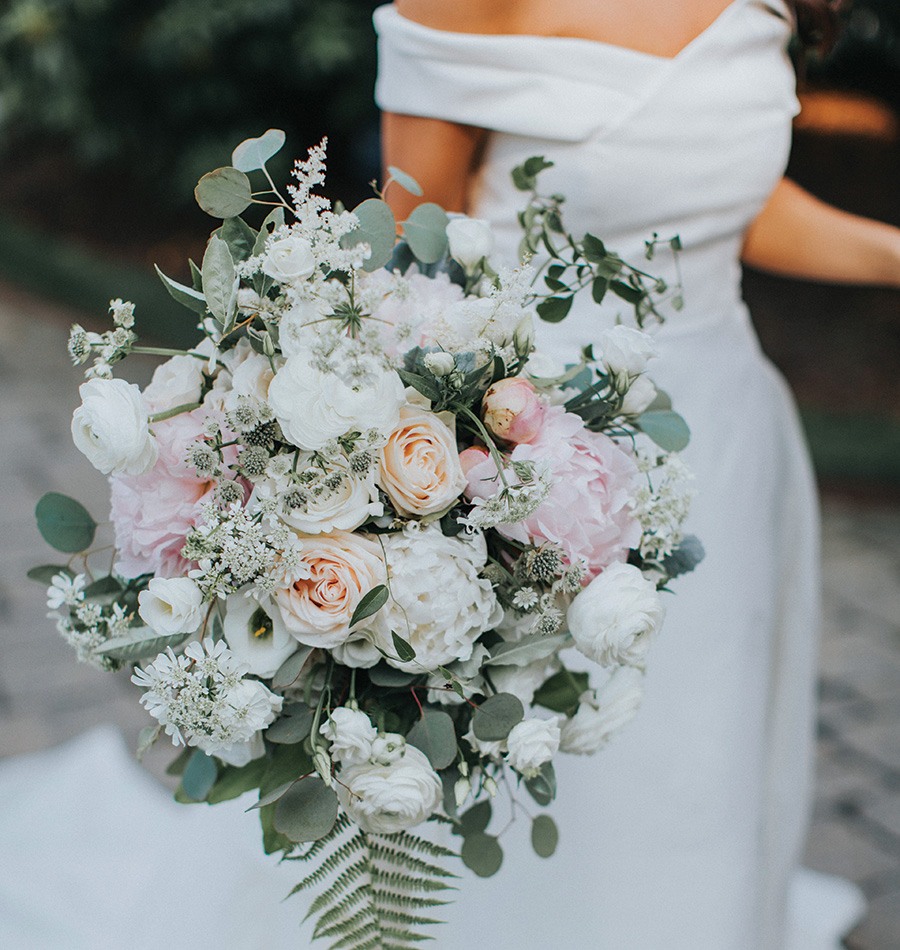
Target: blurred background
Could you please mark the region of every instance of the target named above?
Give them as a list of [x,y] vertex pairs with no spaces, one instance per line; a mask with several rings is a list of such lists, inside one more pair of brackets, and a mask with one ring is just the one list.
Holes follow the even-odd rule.
[[[48,489],[74,494],[100,517],[107,505],[104,482],[71,447],[67,427],[80,375],[65,359],[65,338],[70,322],[105,328],[107,300],[120,296],[137,302],[140,335],[176,345],[193,339],[191,319],[169,298],[152,273],[154,262],[176,279],[188,279],[187,257],[199,260],[212,223],[193,204],[192,189],[199,175],[227,162],[236,142],[274,126],[287,130],[289,146],[273,177],[286,179],[290,155],[329,135],[329,192],[351,205],[369,192],[368,182],[379,176],[378,116],[372,101],[376,59],[370,0],[4,0],[0,5],[0,446],[0,529],[6,542],[0,550],[0,757],[46,748],[109,718],[122,723],[130,742],[145,722],[129,683],[76,665],[44,616],[43,591],[23,578],[26,568],[48,559],[30,516],[36,499]],[[788,378],[798,397],[824,496],[826,609],[820,694],[819,786],[808,864],[858,880],[871,900],[869,916],[848,940],[852,950],[896,950],[900,945],[900,358],[900,293],[800,283],[747,272],[744,287],[764,348]],[[900,1],[856,0],[842,39],[829,57],[805,62],[790,175],[821,197],[850,210],[900,225]],[[163,758],[149,764],[161,774]]]

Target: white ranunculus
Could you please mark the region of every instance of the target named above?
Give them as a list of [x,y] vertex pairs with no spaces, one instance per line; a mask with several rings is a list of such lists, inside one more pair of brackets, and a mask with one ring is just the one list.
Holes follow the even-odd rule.
[[268,394],[268,389],[274,375],[270,361],[261,354],[253,352],[248,355],[233,369],[231,377],[231,388],[226,398],[225,406],[232,411],[238,404],[240,396],[250,397],[262,403],[266,402]]
[[406,746],[403,756],[389,765],[377,765],[367,762],[341,769],[337,790],[342,806],[364,832],[378,834],[391,834],[417,826],[430,817],[438,809],[443,797],[442,782],[425,755],[415,747]]
[[268,394],[269,403],[287,439],[296,446],[309,451],[319,450],[330,440],[352,431],[377,430],[386,435],[396,427],[400,417],[400,409],[406,402],[405,388],[396,372],[373,364],[362,383],[351,386],[335,373],[323,372],[310,364],[304,355],[298,354],[288,358],[269,385]]
[[308,279],[315,272],[316,262],[310,243],[302,238],[291,235],[272,242],[267,248],[262,269],[264,273],[280,284],[290,284]]
[[262,757],[265,753],[265,744],[262,737],[262,730],[255,732],[249,740],[238,742],[228,746],[218,748],[215,755],[225,763],[235,767],[243,767],[251,761]]
[[495,241],[491,226],[486,220],[466,217],[454,217],[447,223],[446,230],[451,257],[467,270],[472,270],[485,258],[491,254]]
[[152,468],[158,457],[157,442],[148,429],[148,410],[138,387],[121,379],[91,379],[78,388],[83,403],[74,412],[71,425],[72,438],[77,448],[86,456],[93,466],[104,474],[140,475]]
[[376,665],[381,659],[381,655],[377,648],[372,643],[370,635],[364,629],[360,632],[352,634],[342,643],[331,649],[331,653],[337,662],[352,668],[370,668]]
[[607,743],[611,736],[629,722],[637,712],[642,699],[644,674],[634,667],[617,667],[597,695],[589,691],[583,694],[576,715],[561,722],[561,751],[572,754],[585,755],[594,754]]
[[344,766],[357,764],[368,761],[372,753],[372,746],[377,737],[377,730],[367,715],[360,710],[347,707],[338,707],[333,710],[327,720],[320,726],[320,733],[330,744],[330,754]]
[[387,662],[395,667],[413,672],[430,671],[454,661],[468,659],[479,636],[496,625],[503,615],[490,582],[478,575],[488,559],[484,535],[478,534],[445,537],[437,524],[425,526],[413,523],[402,531],[381,536],[389,571],[391,598],[373,619],[374,643],[391,656],[395,655],[391,631],[406,639],[416,652],[416,657],[407,663],[389,658]]
[[138,594],[139,614],[146,624],[158,634],[164,636],[194,632],[200,627],[205,613],[203,595],[199,587],[192,579],[186,577],[152,578],[147,589]]
[[154,413],[200,402],[205,362],[194,357],[185,355],[176,355],[158,366],[154,371],[151,381],[144,390],[143,397],[150,412]]
[[250,673],[263,677],[271,677],[278,669],[297,649],[297,643],[286,627],[277,606],[268,598],[261,602],[241,591],[228,596],[225,603],[225,616],[223,624],[224,637],[234,655],[248,667]]
[[612,375],[633,377],[645,372],[648,360],[658,355],[654,339],[640,330],[622,325],[617,325],[600,333],[594,350]]
[[567,623],[578,650],[587,657],[603,666],[627,665],[641,667],[652,639],[661,626],[665,612],[654,584],[643,577],[640,570],[632,565],[618,562],[609,566],[575,597],[567,612]]
[[375,765],[390,766],[402,759],[405,754],[407,745],[405,737],[397,733],[380,733],[373,742],[370,754],[370,762]]
[[507,739],[507,763],[527,779],[536,775],[544,764],[552,760],[559,747],[560,741],[560,727],[555,719],[530,718],[522,721],[513,727]]
[[525,707],[531,706],[535,691],[548,679],[559,670],[559,661],[555,655],[523,666],[503,665],[491,666],[489,669],[491,680],[498,692],[510,693],[520,699]]
[[624,397],[621,410],[624,415],[637,416],[644,412],[651,404],[656,397],[657,391],[651,380],[646,375],[640,375],[633,379]]

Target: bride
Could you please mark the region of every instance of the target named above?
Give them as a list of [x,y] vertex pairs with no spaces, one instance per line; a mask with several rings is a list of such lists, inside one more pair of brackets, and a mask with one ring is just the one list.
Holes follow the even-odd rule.
[[[761,353],[740,294],[740,260],[765,270],[816,280],[900,285],[900,230],[827,207],[782,176],[788,156],[791,120],[797,111],[794,74],[785,51],[795,18],[826,36],[834,24],[825,0],[628,0],[498,0],[400,0],[375,12],[381,65],[376,96],[384,111],[384,161],[414,175],[430,200],[490,221],[498,237],[497,259],[515,260],[519,237],[515,222],[523,201],[508,177],[511,169],[533,154],[556,163],[542,178],[542,191],[566,195],[567,230],[596,233],[627,260],[639,261],[650,234],[680,235],[685,308],[670,314],[656,336],[661,357],[654,372],[695,429],[686,457],[697,477],[692,529],[705,541],[707,559],[669,600],[665,631],[650,660],[645,705],[638,717],[601,757],[561,762],[557,813],[564,838],[550,864],[516,850],[516,833],[503,843],[516,870],[463,889],[439,938],[441,948],[467,947],[466,933],[486,947],[630,950],[781,950],[790,913],[816,950],[833,947],[859,907],[852,892],[833,880],[796,874],[808,818],[817,615],[818,525],[813,481],[795,410],[782,380]],[[615,304],[581,302],[561,325],[541,327],[543,349],[573,362],[578,346],[618,316]],[[402,219],[413,201],[396,190],[390,198]]]

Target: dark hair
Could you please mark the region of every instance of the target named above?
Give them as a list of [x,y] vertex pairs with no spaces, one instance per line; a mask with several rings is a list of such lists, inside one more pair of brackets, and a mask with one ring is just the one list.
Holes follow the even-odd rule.
[[815,50],[820,53],[826,53],[831,50],[839,36],[840,30],[840,14],[849,5],[847,0],[789,0],[797,21],[797,32],[800,42],[805,48]]

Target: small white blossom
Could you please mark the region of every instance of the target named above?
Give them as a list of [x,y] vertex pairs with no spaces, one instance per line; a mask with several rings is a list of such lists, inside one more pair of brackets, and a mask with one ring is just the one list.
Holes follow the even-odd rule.
[[67,574],[59,573],[51,577],[51,585],[47,590],[47,605],[49,610],[56,610],[64,606],[75,606],[84,600],[84,592],[86,579],[84,574],[79,574],[71,578]]

